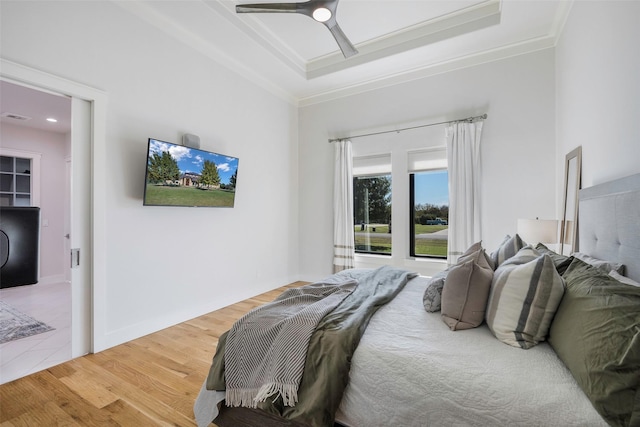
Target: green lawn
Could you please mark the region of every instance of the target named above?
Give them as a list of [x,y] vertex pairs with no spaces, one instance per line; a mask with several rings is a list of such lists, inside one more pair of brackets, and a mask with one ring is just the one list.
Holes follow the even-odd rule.
[[[415,251],[416,255],[424,255],[442,257],[447,257],[447,240],[416,239],[416,244]],[[415,234],[425,234],[440,231],[448,228],[448,225],[429,225],[415,224]]]
[[[446,225],[429,225],[415,224],[415,234],[422,234],[431,233],[443,230],[449,227]],[[388,233],[389,225],[383,225],[374,227],[370,225],[367,229],[370,233],[383,234]],[[361,226],[359,225],[354,225],[354,232],[361,232]],[[372,229],[375,228],[375,231]]]
[[147,205],[197,206],[218,207],[233,207],[234,197],[234,192],[213,189],[205,190],[192,187],[166,186],[155,185],[147,183],[145,200]]
[[[355,245],[356,251],[369,252],[387,254],[391,254],[391,235],[388,231],[388,225],[376,226],[374,232],[371,226],[368,228],[369,234],[369,246],[366,245],[366,235],[358,234],[361,230],[361,226],[357,225],[353,228],[356,233],[355,240]],[[416,245],[415,251],[416,255],[421,255],[439,257],[447,257],[447,240],[423,238],[415,239]],[[427,234],[443,230],[449,227],[445,225],[427,225],[415,224],[415,234]]]
[[370,246],[365,245],[367,237],[355,235],[355,247],[356,251],[370,252],[391,254],[391,235],[389,234],[384,237],[374,235],[369,237]]
[[446,257],[448,245],[446,240],[416,239],[416,246],[415,251],[416,255],[424,255],[442,257]]

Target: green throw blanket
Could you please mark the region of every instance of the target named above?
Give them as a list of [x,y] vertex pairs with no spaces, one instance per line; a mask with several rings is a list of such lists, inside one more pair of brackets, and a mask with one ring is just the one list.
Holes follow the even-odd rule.
[[[346,271],[334,276],[335,281],[353,278],[358,281],[357,288],[332,311],[320,320],[309,341],[303,376],[297,391],[298,401],[294,406],[285,406],[281,397],[257,403],[257,407],[271,413],[312,426],[333,426],[335,414],[341,402],[343,393],[348,381],[351,358],[370,319],[377,309],[393,299],[402,289],[407,282],[418,274],[385,266],[371,271]],[[225,374],[225,350],[228,333],[224,333],[220,338],[206,384],[207,389],[221,391],[226,389]]]
[[232,407],[257,407],[258,403],[270,399],[281,398],[286,406],[294,406],[298,401],[298,388],[302,377],[309,340],[319,321],[355,289],[357,281],[351,279],[339,284],[317,283],[287,290],[272,302],[252,310],[236,322],[227,335],[225,351],[226,405]]

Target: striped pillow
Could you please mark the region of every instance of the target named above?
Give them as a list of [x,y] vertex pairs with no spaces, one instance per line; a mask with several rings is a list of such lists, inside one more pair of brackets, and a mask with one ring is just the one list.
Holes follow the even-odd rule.
[[517,234],[512,237],[507,235],[496,251],[492,252],[490,256],[492,261],[494,270],[498,268],[503,262],[512,257],[521,249],[526,245],[522,240],[518,234]]
[[545,340],[552,320],[564,293],[564,282],[555,267],[552,259],[546,254],[535,256],[537,252],[528,245],[496,271],[492,283],[486,314],[486,321],[493,334],[501,341],[507,344],[525,349],[530,348]]

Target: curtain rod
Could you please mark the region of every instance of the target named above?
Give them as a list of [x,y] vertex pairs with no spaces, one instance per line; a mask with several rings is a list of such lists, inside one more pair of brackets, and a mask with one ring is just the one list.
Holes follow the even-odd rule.
[[342,140],[347,139],[352,139],[383,134],[392,133],[400,133],[398,132],[409,130],[438,125],[454,123],[465,122],[472,122],[478,120],[483,120],[488,118],[487,113],[477,116],[470,117],[462,119],[446,121],[415,126],[392,130],[387,131],[383,131],[365,134],[355,135],[350,137],[329,139],[328,142],[331,143]]

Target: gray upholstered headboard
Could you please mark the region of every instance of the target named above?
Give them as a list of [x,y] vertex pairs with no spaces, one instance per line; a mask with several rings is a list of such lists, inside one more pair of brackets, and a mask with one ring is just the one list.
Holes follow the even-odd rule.
[[579,197],[578,225],[579,229],[579,251],[600,259],[623,263],[625,267],[625,275],[636,281],[640,281],[640,173],[580,190]]

